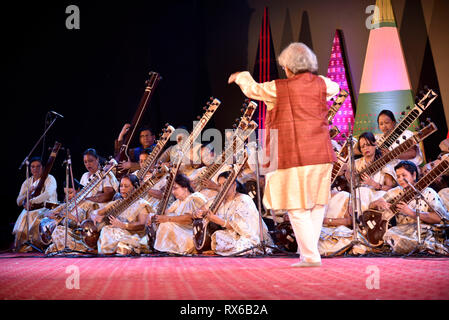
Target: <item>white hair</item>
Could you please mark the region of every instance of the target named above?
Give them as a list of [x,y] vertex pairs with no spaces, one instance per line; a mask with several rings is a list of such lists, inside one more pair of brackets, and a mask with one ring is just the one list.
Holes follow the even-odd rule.
[[287,46],[281,53],[278,58],[278,62],[281,66],[289,69],[293,74],[297,74],[308,71],[314,73],[318,72],[318,65],[316,56],[311,49],[304,44],[299,42],[294,42]]

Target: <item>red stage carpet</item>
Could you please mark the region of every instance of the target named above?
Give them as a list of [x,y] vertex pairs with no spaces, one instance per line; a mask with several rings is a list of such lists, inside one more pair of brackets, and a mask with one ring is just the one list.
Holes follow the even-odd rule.
[[[216,257],[112,257],[104,258],[36,257],[36,253],[24,258],[13,254],[1,254],[0,259],[0,298],[4,300],[34,299],[39,300],[101,299],[200,300],[289,300],[303,299],[318,300],[326,299],[339,300],[343,299],[384,300],[396,299],[400,300],[421,299],[449,299],[449,258],[397,258],[385,257],[380,258],[348,257],[324,258],[322,268],[291,268],[290,264],[296,262],[297,258],[285,256],[277,257],[234,258]],[[75,276],[79,274],[79,289],[76,288]]]

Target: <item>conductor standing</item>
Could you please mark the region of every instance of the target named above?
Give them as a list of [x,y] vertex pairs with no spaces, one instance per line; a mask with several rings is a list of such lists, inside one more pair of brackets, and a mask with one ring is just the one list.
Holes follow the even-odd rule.
[[278,63],[285,72],[287,78],[257,84],[248,71],[232,73],[227,83],[236,83],[248,98],[263,101],[267,104],[267,115],[265,125],[264,150],[269,160],[269,165],[264,165],[269,171],[266,175],[266,181],[263,202],[267,209],[287,210],[298,245],[301,260],[291,267],[321,267],[321,259],[318,248],[318,243],[324,217],[330,197],[332,162],[336,160],[329,133],[327,116],[328,107],[326,102],[339,92],[338,84],[325,77],[317,75],[318,66],[315,54],[304,43],[292,43],[283,50],[278,58]]

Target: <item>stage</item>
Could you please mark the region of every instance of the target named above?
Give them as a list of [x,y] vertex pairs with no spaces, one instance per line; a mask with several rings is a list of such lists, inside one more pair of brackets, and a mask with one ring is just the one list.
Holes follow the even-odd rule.
[[345,257],[323,258],[321,268],[293,268],[289,265],[298,261],[298,257],[285,255],[241,257],[196,256],[192,257],[166,256],[130,257],[81,257],[65,256],[49,257],[36,253],[1,253],[0,258],[0,299],[5,300],[445,300],[449,299],[449,258],[425,256],[397,257]]

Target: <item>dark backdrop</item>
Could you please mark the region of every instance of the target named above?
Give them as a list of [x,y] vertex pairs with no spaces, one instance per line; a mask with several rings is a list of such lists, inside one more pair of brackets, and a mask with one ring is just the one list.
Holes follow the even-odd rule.
[[[143,121],[159,132],[164,123],[168,122],[174,126],[184,125],[190,129],[196,116],[202,115],[202,109],[210,95],[218,98],[223,102],[208,125],[222,131],[230,126],[239,115],[244,98],[236,85],[227,86],[227,78],[232,72],[240,70],[253,71],[264,7],[268,7],[275,55],[290,42],[308,39],[317,55],[320,74],[326,74],[335,29],[341,29],[344,33],[353,92],[357,100],[369,34],[364,22],[369,15],[364,11],[375,0],[211,0],[123,1],[119,2],[86,0],[62,1],[26,1],[2,3],[0,24],[2,91],[1,97],[3,190],[1,199],[3,204],[0,219],[1,246],[11,240],[10,230],[20,211],[15,202],[20,186],[25,178],[25,169],[18,170],[20,164],[44,130],[47,111],[53,110],[63,115],[50,130],[44,142],[39,145],[33,155],[43,155],[44,161],[48,159],[49,151],[56,139],[72,152],[74,176],[79,179],[84,171],[81,154],[86,148],[93,147],[104,157],[112,155],[114,141],[125,122],[131,121],[143,93],[148,72],[157,71],[163,76]],[[449,19],[448,1],[444,0],[391,0],[396,19],[413,90],[417,93],[425,84],[440,91],[441,96],[423,117],[430,117],[437,122],[440,130],[425,141],[426,153],[431,161],[439,152],[437,145],[447,135],[443,102],[447,100],[449,77],[447,58],[449,51],[446,31]],[[80,8],[80,30],[68,30],[65,25],[66,7],[73,4]],[[64,150],[58,155],[52,171],[58,182],[59,200],[63,199],[62,184],[65,179],[65,170],[62,164],[66,156]]]
[[[223,101],[207,127],[216,127],[222,130],[232,125],[232,121],[239,116],[243,97],[236,87],[227,85],[227,76],[237,70],[245,69],[247,65],[248,20],[251,13],[245,1],[179,1],[145,2],[75,1],[80,9],[80,30],[68,30],[65,26],[67,5],[76,3],[65,1],[51,3],[27,3],[9,4],[3,12],[3,50],[7,57],[2,61],[6,91],[2,101],[5,149],[9,151],[3,157],[5,172],[4,205],[1,217],[3,243],[11,239],[10,230],[20,211],[14,202],[25,176],[25,168],[17,169],[45,129],[47,111],[53,110],[63,115],[62,119],[58,118],[43,142],[38,145],[33,155],[43,155],[44,164],[56,139],[71,151],[74,177],[79,179],[85,171],[82,161],[82,152],[91,146],[105,157],[113,154],[113,143],[124,123],[131,121],[144,90],[149,71],[158,71],[162,78],[142,122],[151,125],[158,134],[165,122],[175,126],[184,125],[190,130],[196,117],[203,115],[203,108],[211,95]],[[63,200],[62,185],[65,180],[64,162],[67,151],[61,150],[50,173],[57,178],[59,199]],[[212,91],[211,82],[219,89]],[[230,23],[227,19],[231,16],[235,19]]]

